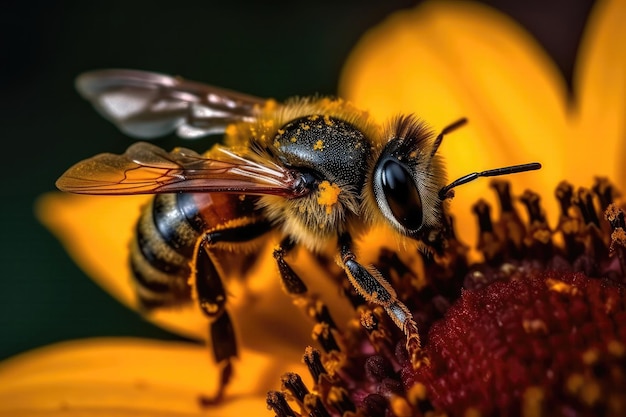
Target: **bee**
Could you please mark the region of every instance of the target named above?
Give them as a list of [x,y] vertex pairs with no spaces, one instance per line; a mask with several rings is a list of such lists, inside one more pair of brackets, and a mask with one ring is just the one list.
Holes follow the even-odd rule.
[[294,98],[280,103],[166,75],[132,70],[102,70],[82,74],[76,81],[78,91],[105,117],[130,136],[148,139],[176,132],[179,137],[193,139],[213,134],[224,134],[223,145],[215,145],[203,155],[181,147],[169,152],[147,142],[134,143],[122,155],[100,154],[70,167],[55,183],[59,189],[66,192],[101,195],[155,194],[140,216],[131,248],[130,261],[138,300],[146,310],[189,303],[194,293],[204,314],[209,317],[213,354],[222,367],[221,390],[228,382],[237,348],[232,322],[226,307],[226,293],[216,261],[223,252],[252,253],[256,243],[271,231],[278,230],[282,237],[274,254],[284,289],[293,296],[306,292],[305,284],[284,259],[297,245],[316,253],[331,245],[337,253],[337,262],[358,294],[369,303],[380,305],[406,336],[406,347],[413,361],[419,361],[421,347],[417,326],[408,308],[398,298],[390,283],[374,267],[362,265],[353,250],[353,240],[375,225],[387,225],[401,237],[416,240],[427,250],[437,250],[445,239],[446,217],[453,188],[481,177],[503,175],[539,169],[540,163],[530,163],[471,173],[447,184],[444,163],[437,151],[445,135],[466,123],[465,118],[453,123],[435,135],[424,122],[412,115],[400,115],[383,126],[345,100],[324,97]]

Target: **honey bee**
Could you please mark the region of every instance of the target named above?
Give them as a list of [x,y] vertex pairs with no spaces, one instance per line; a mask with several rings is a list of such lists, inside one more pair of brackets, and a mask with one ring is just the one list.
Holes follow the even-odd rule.
[[226,310],[226,294],[215,258],[220,251],[253,252],[255,242],[276,229],[283,237],[274,253],[284,288],[291,294],[305,293],[306,287],[284,258],[297,245],[316,253],[331,245],[337,250],[337,260],[355,290],[368,302],[382,306],[395,324],[406,334],[406,346],[412,360],[419,361],[420,343],[417,326],[408,308],[399,300],[389,282],[374,267],[362,265],[353,251],[353,239],[375,225],[386,224],[401,237],[417,240],[425,249],[436,250],[445,238],[446,215],[453,188],[480,177],[503,175],[539,169],[540,163],[530,163],[471,173],[447,184],[444,164],[437,151],[445,135],[466,123],[465,118],[451,124],[436,135],[414,115],[400,115],[383,126],[345,100],[321,97],[289,99],[284,104],[170,76],[133,70],[102,70],[82,74],[77,80],[77,89],[103,115],[131,137],[152,138],[176,131],[181,138],[197,138],[212,134],[224,134],[224,145],[215,145],[203,155],[181,147],[169,152],[147,142],[134,143],[123,155],[101,154],[74,165],[57,180],[57,188],[68,192],[101,195],[156,194],[140,216],[131,248],[130,261],[138,300],[147,310],[190,302],[193,290],[204,314],[211,319],[210,330],[215,361],[223,365],[221,387],[226,385],[232,371],[231,361],[238,353],[231,320]]

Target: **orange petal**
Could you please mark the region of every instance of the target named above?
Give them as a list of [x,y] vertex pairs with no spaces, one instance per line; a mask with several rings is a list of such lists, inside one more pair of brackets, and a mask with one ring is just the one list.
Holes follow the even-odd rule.
[[205,415],[209,412],[220,416],[237,416],[262,413],[265,406],[265,394],[267,390],[278,387],[281,374],[289,370],[299,372],[305,379],[309,373],[301,363],[278,363],[272,357],[247,351],[243,353],[247,360],[236,364],[234,380],[227,392],[229,396],[221,405],[205,409],[199,405],[200,396],[215,393],[217,378],[216,371],[211,365],[204,348],[188,343],[125,339],[96,339],[62,343],[23,354],[0,364],[0,415],[14,416],[23,415],[99,415],[118,416]]
[[[341,81],[341,94],[368,109],[381,121],[399,113],[416,113],[439,130],[460,117],[468,117],[470,123],[443,141],[442,154],[447,158],[450,180],[468,173],[506,165],[537,161],[544,163],[543,171],[509,176],[515,191],[521,193],[525,188],[542,189],[556,184],[563,176],[563,148],[568,140],[565,110],[566,89],[557,69],[528,33],[503,14],[480,4],[468,2],[437,1],[425,3],[412,10],[397,12],[363,37],[348,60]],[[488,194],[485,180],[458,189],[452,206],[464,239],[475,237],[475,220],[470,218],[470,206],[477,198]],[[556,205],[550,197],[551,210],[556,214]]]
[[[128,247],[141,206],[150,197],[142,196],[107,197],[81,196],[51,193],[41,197],[36,206],[37,216],[61,241],[77,264],[93,279],[127,306],[136,309],[136,305],[128,262]],[[229,297],[228,309],[234,320],[239,342],[244,346],[257,351],[270,352],[285,360],[299,361],[303,347],[310,343],[311,322],[300,309],[293,305],[291,298],[281,289],[271,244],[261,250],[255,270],[245,279],[232,279],[226,283]],[[206,339],[208,322],[197,306],[191,305],[185,308],[161,310],[147,316],[148,319],[168,330],[199,340]],[[335,283],[328,279],[328,272],[324,270],[306,254],[300,254],[294,266],[314,292],[327,294],[323,297],[329,304],[335,306],[332,311],[336,320],[344,320],[350,312],[346,300],[341,301]]]
[[626,14],[626,0],[605,0],[597,3],[590,17],[580,49],[575,76],[575,89],[577,104],[575,116],[576,136],[572,137],[568,155],[570,165],[571,181],[582,183],[589,183],[589,173],[609,176],[615,181],[626,181],[626,169],[622,156],[626,154],[626,48],[626,26],[623,21]]

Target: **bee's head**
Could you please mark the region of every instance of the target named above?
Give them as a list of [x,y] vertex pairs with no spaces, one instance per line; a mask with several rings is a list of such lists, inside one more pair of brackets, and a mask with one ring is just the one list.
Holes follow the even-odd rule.
[[394,121],[389,132],[389,140],[378,157],[371,174],[370,186],[378,211],[391,226],[402,234],[419,240],[426,232],[440,226],[443,213],[443,200],[439,196],[439,191],[445,186],[446,178],[443,161],[436,153],[434,135],[422,122],[411,116],[405,116]]

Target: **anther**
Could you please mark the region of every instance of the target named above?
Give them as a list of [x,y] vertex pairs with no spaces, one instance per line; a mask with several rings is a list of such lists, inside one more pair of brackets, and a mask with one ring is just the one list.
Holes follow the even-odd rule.
[[596,177],[592,189],[598,198],[600,203],[601,210],[606,210],[609,205],[613,203],[618,194],[613,185],[606,177]]
[[356,411],[356,407],[350,398],[346,389],[341,387],[332,386],[329,391],[326,399],[329,405],[338,411],[339,415],[344,416],[348,411],[353,413]]
[[514,211],[512,199],[510,189],[510,184],[508,181],[500,180],[492,180],[490,183],[491,188],[492,188],[496,191],[500,205],[500,208],[502,213]]
[[609,223],[612,229],[609,250],[609,256],[616,256],[618,257],[622,277],[626,272],[626,224],[624,212],[621,208],[619,208],[614,204],[610,204],[605,212],[605,216]]
[[491,208],[486,201],[481,199],[473,205],[472,210],[478,219],[479,233],[478,240],[476,248],[483,253],[486,262],[491,264],[500,262],[503,256],[502,249],[502,243],[494,231],[494,228],[491,217]]
[[288,372],[281,377],[282,389],[290,392],[296,399],[300,404],[303,404],[305,397],[309,392],[306,386],[303,382],[300,376],[296,373]]
[[318,383],[322,375],[327,375],[328,373],[321,361],[321,355],[320,351],[310,346],[307,346],[303,358],[304,363],[306,364],[313,379],[316,385]]
[[328,323],[317,323],[313,328],[312,337],[321,345],[325,352],[340,351],[340,349]]
[[593,195],[588,189],[584,188],[580,188],[573,199],[573,203],[577,206],[580,211],[584,221],[587,225],[592,224],[599,227],[600,223],[593,203]]
[[309,415],[312,417],[331,417],[330,413],[323,404],[319,395],[310,393],[305,396],[305,401],[304,405],[307,410],[309,410]]
[[545,223],[546,221],[545,215],[541,209],[540,204],[540,196],[536,193],[527,189],[520,198],[520,200],[525,206],[527,210],[529,217],[530,223],[536,222],[541,223]]
[[268,409],[273,410],[277,417],[299,417],[299,414],[295,413],[291,408],[287,402],[285,396],[282,392],[276,391],[271,391],[267,393],[266,401]]
[[569,209],[572,205],[573,195],[573,186],[565,181],[560,182],[555,191],[555,195],[559,203],[561,214],[560,212],[561,217],[569,217]]

